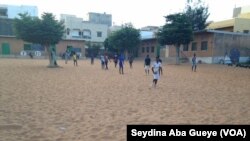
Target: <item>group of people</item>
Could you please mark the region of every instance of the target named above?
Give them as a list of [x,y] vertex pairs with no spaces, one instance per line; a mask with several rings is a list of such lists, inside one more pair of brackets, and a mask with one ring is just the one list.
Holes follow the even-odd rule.
[[[162,64],[162,60],[157,55],[155,62],[154,62],[151,67],[151,59],[148,54],[144,60],[144,67],[146,75],[149,75],[150,71],[150,67],[153,74],[153,82],[152,86],[155,88],[160,77],[163,73]],[[114,55],[113,59],[115,67],[116,69],[117,63],[119,66],[119,72],[120,74],[124,74],[124,63],[125,59],[124,55],[120,54],[122,55]],[[108,70],[108,63],[111,62],[111,61],[107,54],[106,55],[102,55],[100,56],[101,64],[102,69]],[[196,58],[196,54],[194,54],[194,55],[192,58],[192,71],[196,72],[197,65]],[[132,55],[129,55],[128,59],[130,66],[131,69],[132,67],[133,61],[134,59]],[[74,66],[77,66],[77,56],[75,52],[73,52],[73,56]],[[67,62],[70,56],[70,52],[66,51],[65,56],[65,62],[67,65]],[[94,55],[91,55],[91,63],[93,66],[94,62]]]
[[[152,86],[155,87],[156,87],[158,81],[160,77],[161,74],[162,76],[163,72],[162,65],[162,61],[159,57],[158,55],[156,58],[156,59],[151,68],[153,75],[153,82]],[[146,75],[149,75],[150,70],[151,60],[148,54],[144,60],[144,67]]]
[[65,60],[65,64],[67,64],[67,63],[70,58],[70,57],[72,53],[73,63],[74,61],[74,66],[78,66],[77,60],[78,58],[77,53],[74,51],[70,52],[72,51],[69,51],[69,49],[67,49],[64,55]]
[[[160,77],[163,73],[162,64],[162,60],[157,56],[155,61],[152,65],[152,68],[151,65],[151,60],[149,56],[150,55],[147,55],[144,61],[144,67],[146,75],[149,75],[150,69],[150,67],[153,74],[153,87],[156,87],[158,81]],[[113,59],[115,67],[116,69],[117,63],[119,66],[119,72],[120,74],[124,74],[124,63],[125,59],[124,55],[120,54],[122,55],[114,55]],[[101,55],[100,57],[102,69],[108,70],[108,62],[111,62],[108,56],[109,55]],[[128,60],[131,69],[132,67],[133,69],[133,59],[134,59],[132,55],[129,55]],[[92,61],[91,59],[91,63],[92,65]]]
[[[123,67],[124,69],[124,63],[125,59],[123,55],[121,54],[120,56],[116,55],[114,55],[113,61],[114,59],[115,69],[117,65],[118,63],[119,65],[119,72],[120,74],[124,74]],[[108,55],[101,55],[100,57],[102,69],[108,70],[108,62],[111,62],[110,57],[109,59]]]

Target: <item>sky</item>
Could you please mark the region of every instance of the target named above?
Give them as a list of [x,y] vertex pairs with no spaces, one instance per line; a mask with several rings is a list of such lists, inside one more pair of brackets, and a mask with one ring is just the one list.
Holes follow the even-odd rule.
[[[120,25],[126,23],[132,23],[134,27],[139,28],[146,26],[161,26],[165,24],[165,20],[164,16],[172,13],[181,12],[185,9],[186,0],[1,0],[0,4],[15,5],[26,5],[37,6],[38,10],[38,16],[45,12],[53,13],[58,20],[60,18],[60,14],[67,14],[74,15],[85,20],[88,20],[87,17],[88,12],[92,12],[112,14],[112,19],[113,25]],[[250,0],[202,0],[209,7],[209,11],[210,15],[207,21],[219,21],[232,18],[233,13],[233,8],[243,6],[250,6]]]

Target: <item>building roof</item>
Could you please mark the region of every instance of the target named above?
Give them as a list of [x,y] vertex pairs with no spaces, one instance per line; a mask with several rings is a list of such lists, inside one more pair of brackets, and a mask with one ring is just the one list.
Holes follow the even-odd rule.
[[212,30],[207,29],[203,30],[193,32],[195,33],[202,33],[206,32],[213,33],[219,33],[226,34],[237,35],[250,36],[250,34],[248,33],[235,32],[231,32],[218,30]]
[[156,38],[155,33],[156,32],[150,31],[140,31],[141,39],[143,40],[152,39]]
[[229,27],[233,27],[235,23],[235,19],[230,19],[228,20],[221,21],[217,22],[214,22],[210,24],[209,25],[207,28],[208,29],[215,29]]

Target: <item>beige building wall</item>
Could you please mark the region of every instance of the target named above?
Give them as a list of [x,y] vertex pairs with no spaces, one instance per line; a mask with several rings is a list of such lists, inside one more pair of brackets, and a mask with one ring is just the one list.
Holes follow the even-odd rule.
[[157,53],[157,41],[155,38],[153,39],[142,40],[140,45],[139,47],[139,51],[138,53],[139,57],[146,57],[148,54],[151,58],[155,58]]
[[[27,44],[27,42],[22,41],[24,40],[16,39],[15,37],[11,36],[7,36],[5,37],[0,37],[0,47],[1,47],[3,43],[8,43],[10,47],[10,53],[13,55],[19,55],[22,50],[23,50],[24,46],[24,44]],[[2,47],[0,50],[0,54],[2,54]]]
[[[210,57],[212,56],[213,44],[213,34],[205,32],[204,33],[196,34],[194,35],[194,39],[193,41],[189,43],[187,51],[183,51],[183,46],[181,46],[180,51],[180,57],[192,57],[194,53],[198,56],[201,57]],[[169,57],[176,57],[176,48],[173,46],[169,46]],[[207,43],[207,50],[201,50],[201,43],[204,41],[208,42]],[[197,44],[197,50],[192,50],[192,44],[195,43]]]
[[248,31],[250,34],[250,19],[242,18],[235,18],[234,31],[235,32],[241,32]]
[[[23,52],[24,50],[24,44],[31,44],[33,43],[26,42],[22,40],[15,38],[17,37],[12,36],[6,37],[8,36],[0,36],[0,55],[2,55],[2,47],[1,47],[3,43],[8,43],[10,48],[10,55],[19,56],[20,56],[22,50]],[[66,50],[67,46],[71,46],[75,48],[81,48],[81,54],[83,58],[85,54],[85,49],[84,44],[85,46],[85,41],[79,40],[61,40],[58,44],[54,45],[56,46],[56,52],[58,56],[62,55]],[[40,52],[42,56],[47,55],[47,53],[45,50]]]

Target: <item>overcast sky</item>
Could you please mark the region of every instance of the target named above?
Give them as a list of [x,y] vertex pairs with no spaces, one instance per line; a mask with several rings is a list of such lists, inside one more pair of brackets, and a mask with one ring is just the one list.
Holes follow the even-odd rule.
[[[38,7],[38,12],[39,16],[44,12],[50,12],[54,14],[59,19],[60,14],[68,14],[75,15],[86,20],[88,12],[94,12],[112,14],[113,22],[115,25],[119,25],[130,22],[137,28],[150,25],[155,26],[162,26],[165,22],[165,18],[163,17],[171,13],[180,12],[185,8],[186,0],[1,0],[0,4],[15,5],[30,5]],[[210,14],[209,21],[218,21],[231,18],[233,13],[233,7],[245,6],[250,5],[250,0],[202,0],[208,5]]]

